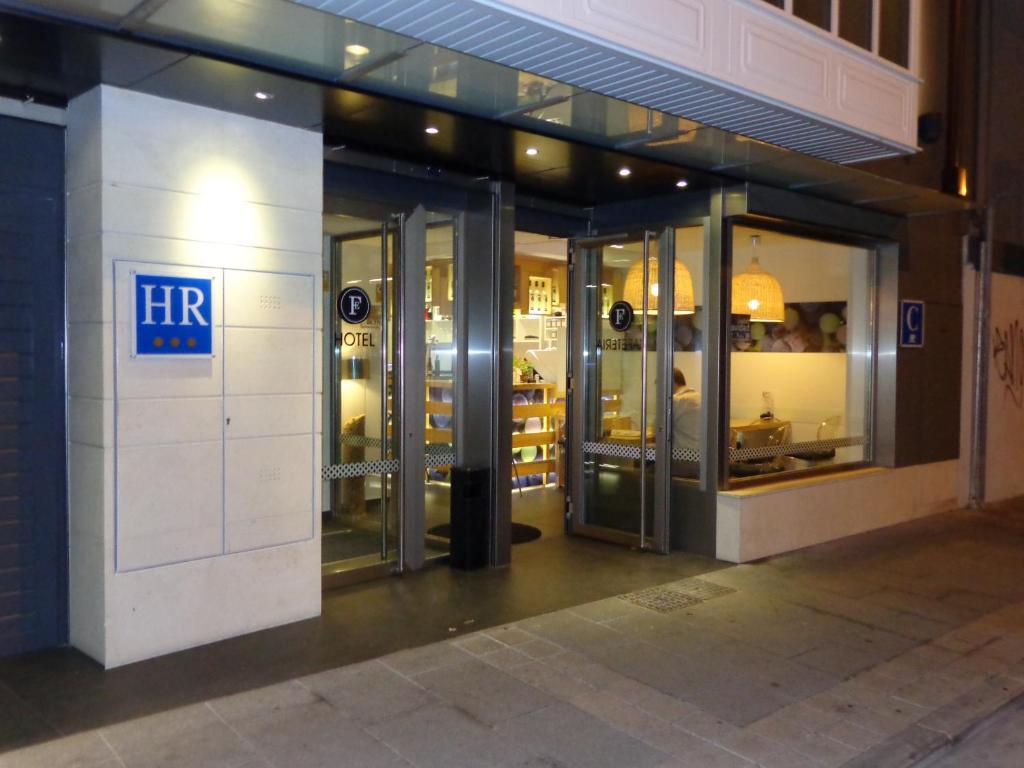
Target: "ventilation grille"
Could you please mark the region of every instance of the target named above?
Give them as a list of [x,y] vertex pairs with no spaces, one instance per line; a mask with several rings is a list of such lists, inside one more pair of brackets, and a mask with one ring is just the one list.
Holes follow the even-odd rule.
[[894,147],[751,98],[636,57],[625,55],[595,42],[465,0],[295,0],[301,4],[581,88],[839,163],[857,162],[900,154]]

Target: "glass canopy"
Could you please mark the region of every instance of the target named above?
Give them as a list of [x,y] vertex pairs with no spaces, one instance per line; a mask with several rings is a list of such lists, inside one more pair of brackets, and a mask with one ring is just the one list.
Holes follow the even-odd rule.
[[815,196],[900,214],[964,208],[965,202],[926,188],[915,187],[645,107],[608,97],[284,0],[167,0],[139,4],[136,0],[37,0],[19,5],[139,39],[158,42],[311,79],[328,85],[395,97],[453,112],[486,118],[539,134],[582,142],[734,179],[811,193]]

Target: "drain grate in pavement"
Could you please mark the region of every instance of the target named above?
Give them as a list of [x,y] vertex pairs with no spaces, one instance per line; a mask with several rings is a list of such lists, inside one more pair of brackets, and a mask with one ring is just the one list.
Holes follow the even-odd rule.
[[668,588],[691,597],[700,602],[730,594],[735,593],[736,589],[697,578],[689,578],[666,585]]
[[661,613],[667,613],[695,605],[702,601],[697,598],[667,587],[656,587],[620,595],[620,598],[641,607]]
[[711,599],[736,592],[735,589],[695,578],[691,578],[660,586],[620,595],[618,597],[641,607],[661,613],[667,613],[696,605]]

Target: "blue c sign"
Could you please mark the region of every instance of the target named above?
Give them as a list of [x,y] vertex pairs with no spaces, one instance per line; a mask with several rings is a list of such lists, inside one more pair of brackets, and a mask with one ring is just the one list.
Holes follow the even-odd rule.
[[919,348],[924,346],[925,330],[925,305],[923,301],[915,300],[902,300],[900,316],[900,346],[905,347]]

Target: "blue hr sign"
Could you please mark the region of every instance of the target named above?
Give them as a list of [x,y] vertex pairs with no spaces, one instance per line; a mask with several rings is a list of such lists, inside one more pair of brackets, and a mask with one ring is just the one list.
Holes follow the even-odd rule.
[[152,355],[213,356],[212,289],[213,279],[170,276],[160,276],[135,274],[134,278],[135,292],[135,355]]
[[900,347],[923,347],[925,335],[925,305],[923,301],[915,300],[902,300],[900,307]]

